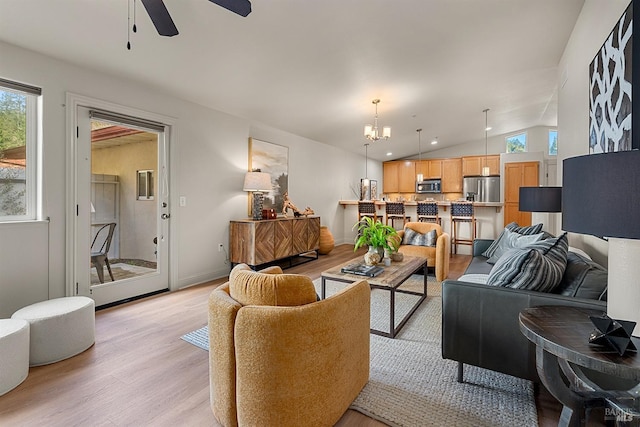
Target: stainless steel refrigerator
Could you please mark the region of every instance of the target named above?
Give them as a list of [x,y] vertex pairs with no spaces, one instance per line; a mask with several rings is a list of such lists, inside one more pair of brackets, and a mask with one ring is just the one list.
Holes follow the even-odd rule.
[[477,202],[500,202],[500,176],[492,176],[484,177],[481,176],[477,177],[463,177],[463,195],[469,200],[473,200]]

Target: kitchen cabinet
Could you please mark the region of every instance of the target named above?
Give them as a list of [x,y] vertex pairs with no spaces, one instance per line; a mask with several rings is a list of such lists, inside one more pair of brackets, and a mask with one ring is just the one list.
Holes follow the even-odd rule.
[[318,250],[319,246],[320,224],[320,217],[300,217],[298,218],[279,218],[272,220],[238,220],[230,222],[230,240],[229,244],[230,250],[229,258],[232,264],[245,263],[253,267],[273,261]]
[[383,162],[383,193],[387,194],[392,193],[399,193],[399,177],[398,172],[399,162],[395,161],[389,162]]
[[515,221],[521,226],[527,226],[531,225],[531,212],[523,212],[519,211],[519,190],[521,186],[539,186],[539,162],[523,162],[505,163],[504,180],[505,186],[504,195],[505,199],[504,208],[504,226]]
[[438,179],[442,178],[442,160],[440,159],[429,159],[428,162],[429,170],[428,175],[425,175],[426,178],[431,179]]
[[500,175],[500,156],[498,155],[494,155],[490,156],[487,156],[486,160],[486,164],[489,168],[490,172],[490,175]]
[[415,193],[416,172],[415,161],[406,160],[405,161],[401,161],[398,170],[398,191],[401,193]]
[[491,155],[489,156],[466,156],[462,158],[462,172],[463,176],[480,176],[482,173],[482,168],[489,165],[490,175],[500,175],[500,155]]
[[442,175],[442,159],[430,159],[428,160],[423,160],[416,162],[416,174],[422,173],[425,180],[430,179],[441,179]]
[[403,160],[401,161],[392,161],[383,163],[383,193],[389,194],[392,193],[415,193],[416,171],[416,162],[412,160]]
[[443,193],[462,193],[462,158],[454,158],[452,159],[442,159],[442,176],[441,187]]

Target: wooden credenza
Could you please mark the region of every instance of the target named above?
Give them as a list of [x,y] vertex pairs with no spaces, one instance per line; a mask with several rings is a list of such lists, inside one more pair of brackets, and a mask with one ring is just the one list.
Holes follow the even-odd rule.
[[320,222],[320,217],[300,217],[296,218],[280,218],[269,220],[256,220],[248,219],[230,221],[230,253],[229,257],[232,264],[244,263],[252,267],[314,251],[319,250]]

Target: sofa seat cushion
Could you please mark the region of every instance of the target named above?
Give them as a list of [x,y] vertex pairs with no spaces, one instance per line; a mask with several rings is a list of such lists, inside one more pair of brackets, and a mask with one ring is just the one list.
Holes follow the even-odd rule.
[[436,244],[438,236],[437,231],[434,229],[429,231],[425,233],[420,233],[410,228],[406,228],[404,231],[404,235],[402,241],[402,245],[412,245],[419,246],[436,247]]
[[562,236],[538,242],[523,248],[512,249],[497,261],[488,278],[489,285],[547,292],[551,292],[561,282],[567,263],[568,242],[566,232]]
[[459,281],[471,283],[482,284],[487,284],[488,279],[489,275],[487,274],[465,274],[456,279]]
[[542,230],[542,224],[537,224],[530,226],[518,226],[518,223],[513,222],[508,224],[500,235],[487,249],[482,255],[490,259],[494,254],[500,245],[501,241],[504,237],[506,230],[523,235],[530,235],[539,234]]
[[313,283],[308,276],[293,274],[283,274],[279,267],[272,267],[264,271],[258,272],[252,270],[245,264],[239,264],[231,271],[229,279],[229,292],[231,297],[242,305],[296,306],[315,302],[317,298]]
[[488,258],[481,256],[476,256],[472,258],[470,263],[465,271],[465,274],[489,274],[493,268],[493,264],[490,264],[486,262]]

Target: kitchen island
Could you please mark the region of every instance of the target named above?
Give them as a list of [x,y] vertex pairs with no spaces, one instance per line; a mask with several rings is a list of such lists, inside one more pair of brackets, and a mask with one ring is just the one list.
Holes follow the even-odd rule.
[[[504,228],[503,219],[503,202],[473,202],[475,216],[477,224],[477,238],[495,239]],[[353,240],[355,237],[355,232],[352,226],[357,222],[358,214],[358,200],[341,200],[337,203],[344,209],[344,218],[345,236],[350,236]],[[443,231],[451,234],[451,227],[450,212],[451,200],[435,200],[439,208],[439,215],[441,219]],[[405,209],[406,214],[411,217],[411,221],[417,221],[417,201],[404,201]],[[385,218],[385,208],[386,202],[381,200],[375,200],[376,209],[379,219],[384,222]],[[458,235],[463,236],[471,236],[470,226],[467,224],[460,224],[458,230]],[[463,254],[471,254],[471,247],[465,246],[458,247],[458,253]],[[395,224],[397,229],[401,229],[401,222],[396,220]]]

